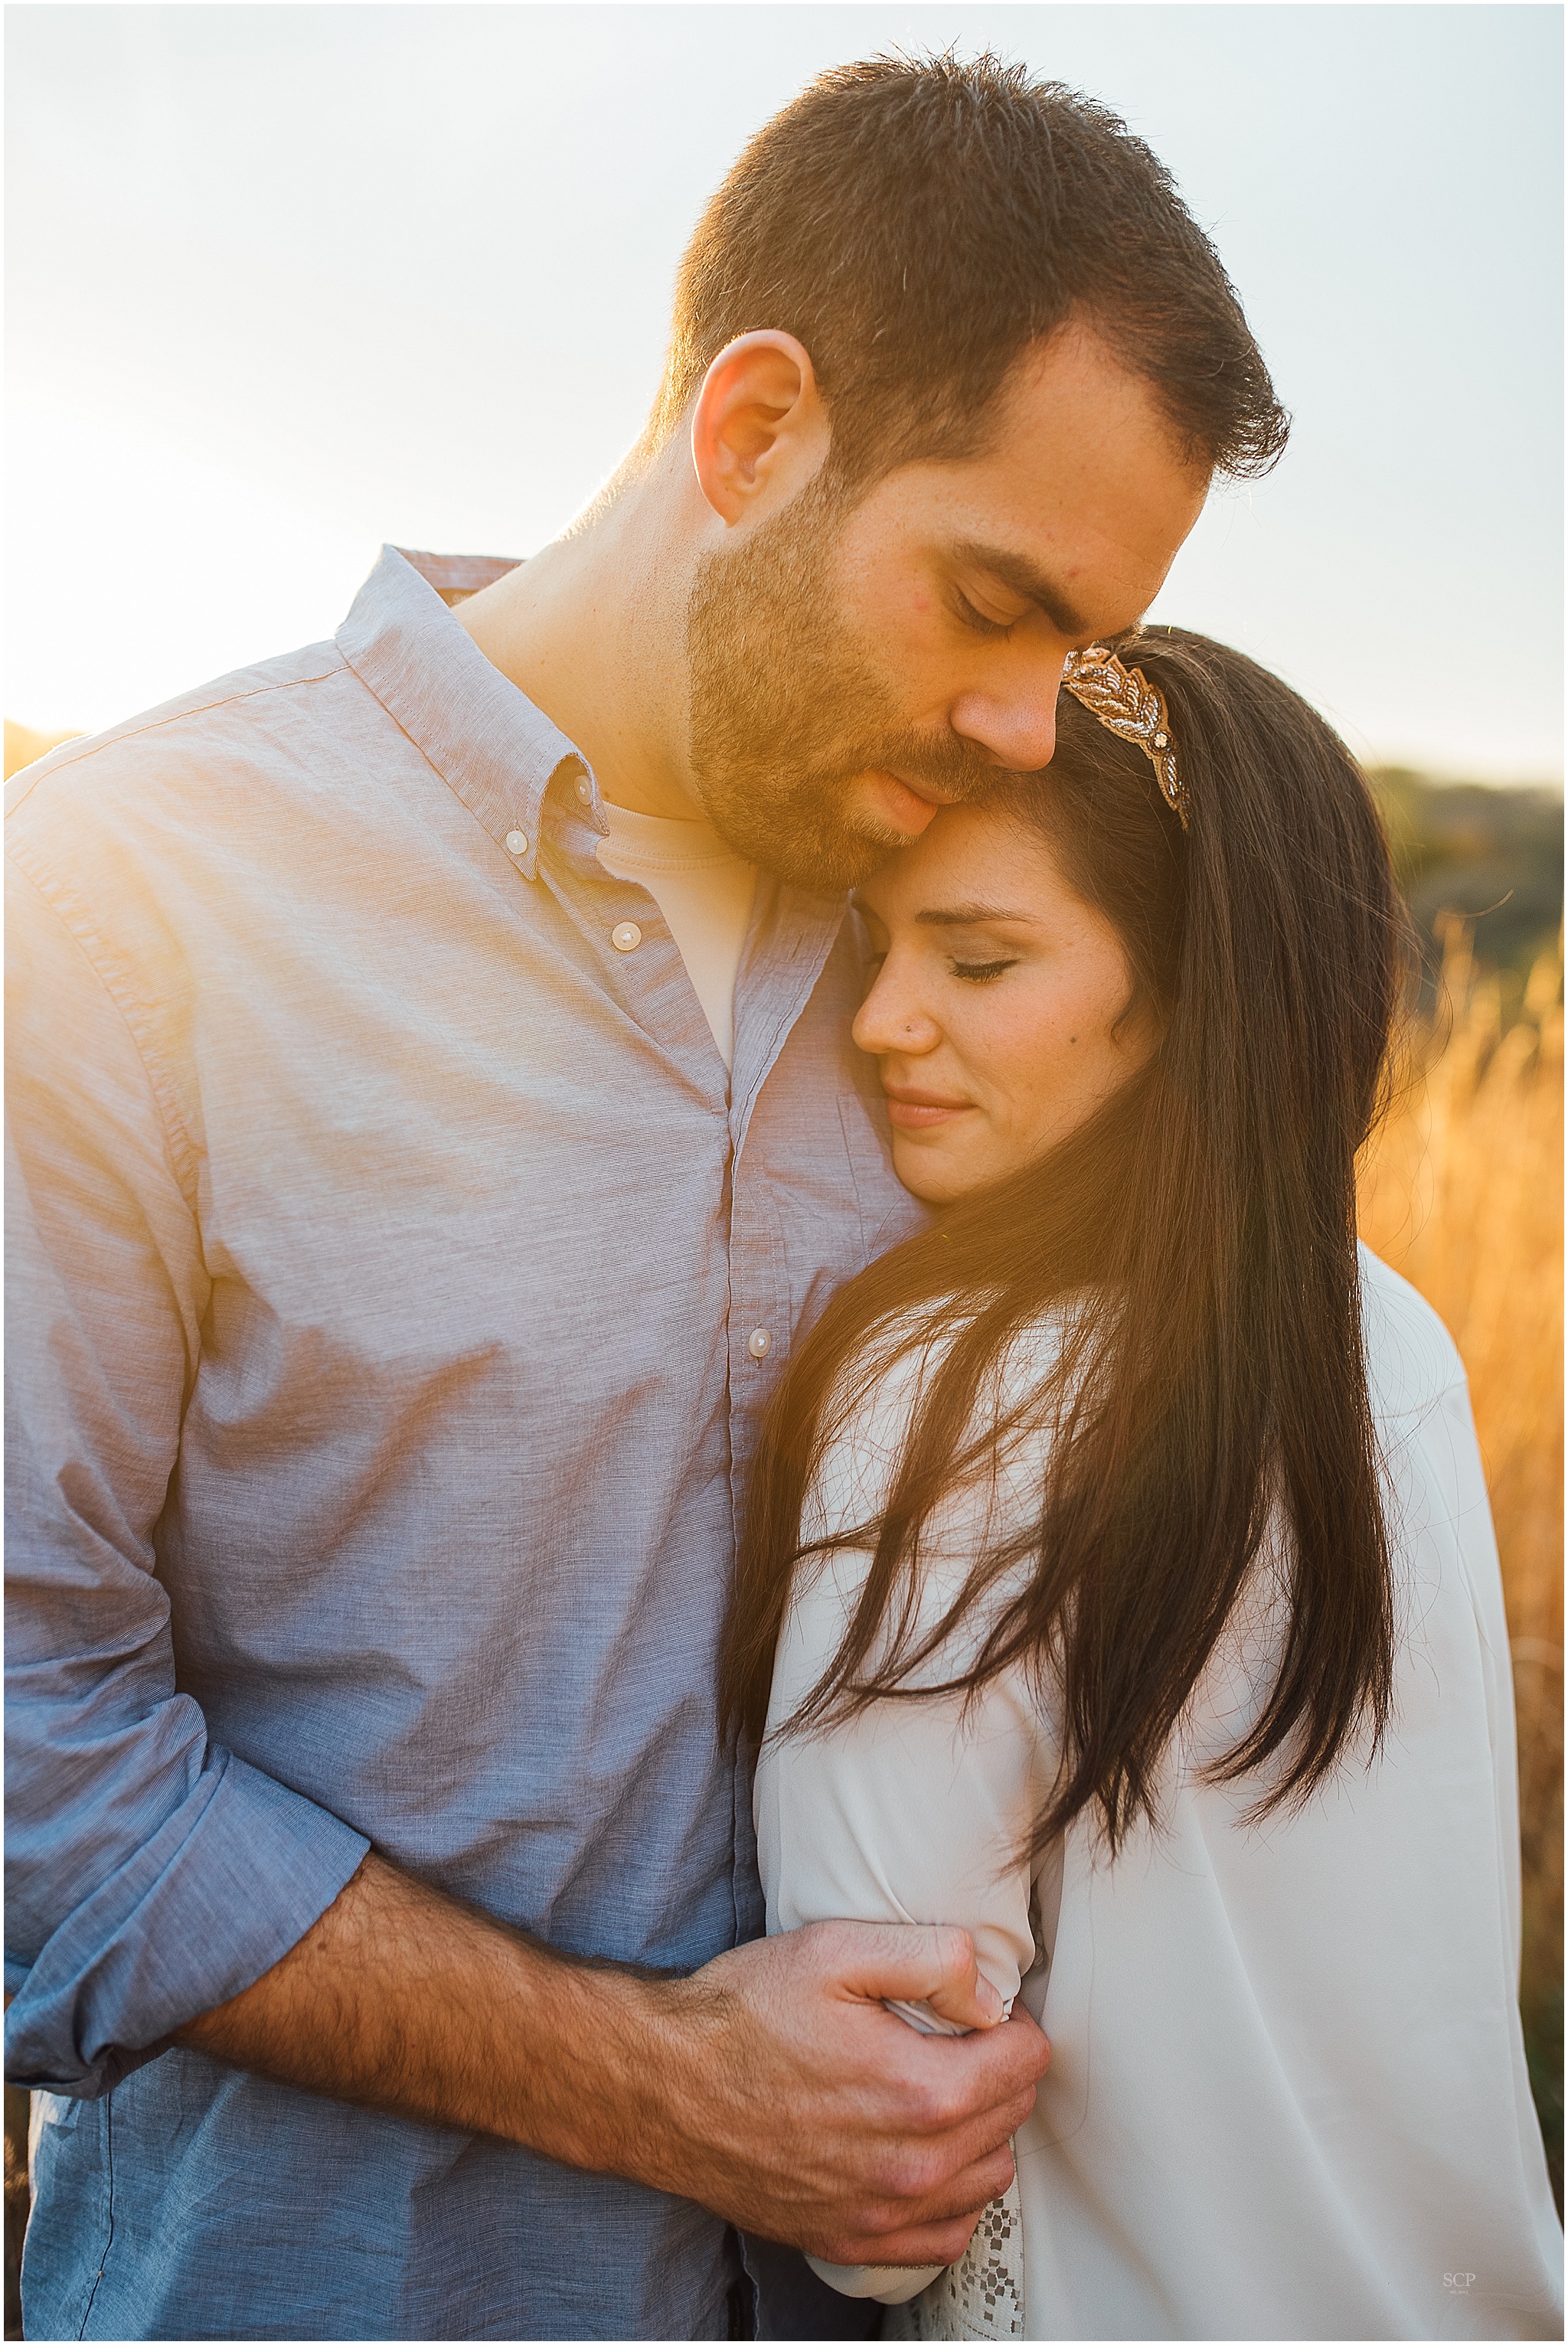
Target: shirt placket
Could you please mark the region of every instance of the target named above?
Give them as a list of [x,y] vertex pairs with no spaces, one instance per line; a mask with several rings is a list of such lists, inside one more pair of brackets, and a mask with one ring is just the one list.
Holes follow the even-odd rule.
[[607,831],[591,770],[580,760],[554,777],[538,818],[544,836],[533,875],[536,884],[546,885],[593,950],[608,990],[656,1044],[671,1059],[716,1115],[725,1116],[728,1106],[727,1073],[680,951],[655,898],[636,882],[616,878],[599,860],[596,848]]

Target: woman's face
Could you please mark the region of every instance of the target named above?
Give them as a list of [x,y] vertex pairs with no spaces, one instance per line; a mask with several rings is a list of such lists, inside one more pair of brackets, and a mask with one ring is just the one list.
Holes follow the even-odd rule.
[[1020,1171],[1079,1126],[1146,1060],[1154,1040],[1148,1019],[1120,1020],[1133,991],[1131,972],[1113,924],[1069,886],[1046,839],[1000,811],[962,804],[941,810],[924,833],[859,890],[874,956],[871,986],[852,1029],[859,1048],[878,1059],[892,1130],[895,1168],[905,1187],[932,1204],[950,1203]]

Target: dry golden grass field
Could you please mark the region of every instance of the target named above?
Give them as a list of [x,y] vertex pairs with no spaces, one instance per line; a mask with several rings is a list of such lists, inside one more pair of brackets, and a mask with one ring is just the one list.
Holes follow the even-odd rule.
[[1537,959],[1523,988],[1471,960],[1468,928],[1455,917],[1446,923],[1443,976],[1435,1019],[1415,1033],[1407,1077],[1362,1165],[1360,1221],[1365,1242],[1421,1290],[1452,1333],[1466,1365],[1491,1493],[1507,1598],[1518,1711],[1524,1876],[1525,1948],[1522,1999],[1536,2097],[1561,2202],[1563,2096],[1563,1024],[1562,948]]

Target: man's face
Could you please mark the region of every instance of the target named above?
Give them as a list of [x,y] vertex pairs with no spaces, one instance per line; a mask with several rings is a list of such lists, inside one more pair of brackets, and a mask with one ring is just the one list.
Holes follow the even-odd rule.
[[1056,701],[1065,654],[1127,629],[1148,607],[1202,506],[1208,481],[1180,456],[1151,392],[1086,333],[1069,328],[1022,360],[1001,396],[985,452],[969,459],[901,465],[850,503],[814,482],[785,508],[702,561],[688,611],[692,777],[708,816],[736,850],[799,885],[828,894],[858,883],[925,828],[938,805],[978,796],[1006,772],[1038,770],[1053,756]]

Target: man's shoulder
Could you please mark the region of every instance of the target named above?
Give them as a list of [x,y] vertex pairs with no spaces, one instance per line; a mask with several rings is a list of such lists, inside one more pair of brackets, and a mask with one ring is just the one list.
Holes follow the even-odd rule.
[[297,753],[300,736],[352,726],[372,698],[333,641],[318,643],[216,678],[97,735],[69,738],[15,775],[6,787],[5,810],[8,838],[45,837],[61,819],[72,824],[86,811],[167,788],[221,788],[225,777],[253,783],[259,774],[282,775]]

